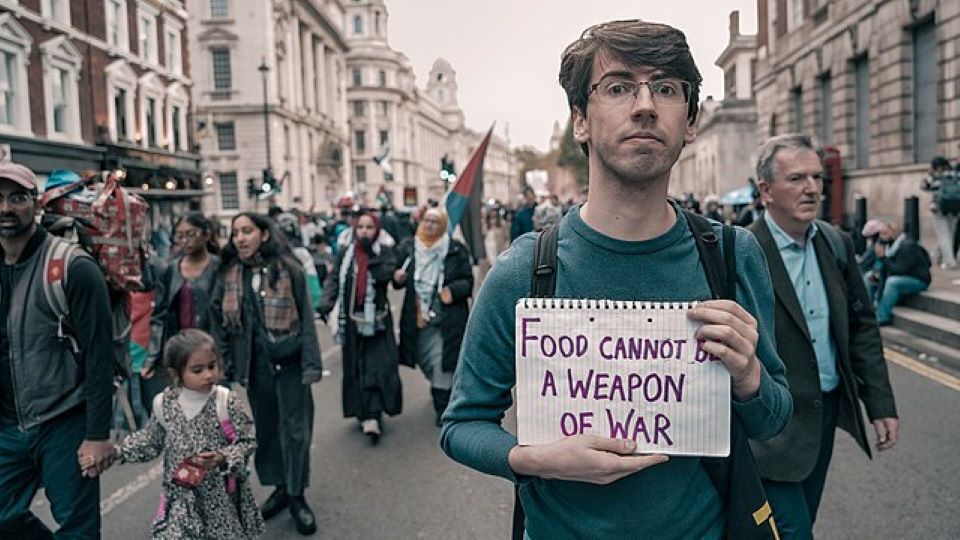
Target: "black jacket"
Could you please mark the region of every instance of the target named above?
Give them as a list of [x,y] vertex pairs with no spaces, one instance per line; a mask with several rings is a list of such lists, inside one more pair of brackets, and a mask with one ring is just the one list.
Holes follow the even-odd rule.
[[[448,372],[455,370],[469,313],[469,299],[472,295],[474,281],[469,251],[464,244],[451,238],[449,250],[444,261],[444,273],[443,286],[449,288],[453,299],[452,303],[441,307],[441,331],[443,342],[442,370]],[[395,288],[405,288],[400,324],[400,363],[411,367],[417,365],[416,293],[413,278],[416,267],[414,239],[410,238],[396,248],[398,269],[409,258],[410,262],[406,270],[408,276],[405,285],[399,286],[394,282]]]
[[902,240],[897,250],[892,257],[883,257],[882,262],[886,276],[910,276],[918,278],[929,285],[931,278],[930,267],[932,262],[926,250],[910,237],[906,236]]

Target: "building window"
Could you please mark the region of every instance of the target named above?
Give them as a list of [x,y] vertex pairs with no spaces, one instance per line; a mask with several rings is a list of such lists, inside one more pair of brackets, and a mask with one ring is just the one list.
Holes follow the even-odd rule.
[[52,92],[51,91],[52,103],[53,129],[55,133],[62,134],[68,134],[70,129],[69,123],[70,107],[70,74],[67,70],[55,68],[51,74]]
[[41,14],[46,18],[61,24],[68,26],[70,25],[70,0],[42,0],[41,7]]
[[724,95],[725,99],[735,99],[738,97],[736,91],[736,75],[737,77],[736,65],[734,65],[724,72],[724,83],[725,93]]
[[389,142],[389,134],[388,130],[380,130],[379,133],[379,143],[382,148],[385,145]]
[[365,130],[356,130],[354,133],[354,150],[359,154],[365,153],[366,149]]
[[147,141],[147,146],[152,147],[158,146],[157,141],[157,131],[158,129],[156,113],[156,99],[149,96],[146,100],[146,119]]
[[833,121],[832,98],[832,82],[831,75],[828,73],[819,78],[820,96],[820,131],[819,136],[823,145],[828,145],[833,144]]
[[116,88],[114,94],[114,116],[115,120],[114,125],[116,136],[115,140],[123,137],[128,133],[129,127],[127,113],[127,104],[129,97],[126,88]]
[[855,94],[855,121],[854,125],[855,131],[855,160],[857,168],[865,168],[869,166],[870,141],[870,108],[869,104],[870,92],[869,59],[865,56],[854,60]]
[[226,48],[215,48],[211,50],[211,57],[214,87],[214,99],[224,99],[228,97],[232,88],[232,79],[230,55],[230,50]]
[[913,157],[915,163],[927,163],[937,154],[939,117],[938,110],[937,80],[938,76],[938,54],[935,22],[931,21],[913,28],[913,48]]
[[165,52],[165,67],[176,75],[182,75],[181,32],[182,28],[178,22],[169,17],[164,16]]
[[235,126],[233,122],[224,122],[222,123],[215,123],[215,127],[218,150],[221,151],[231,151],[236,149]]
[[107,41],[110,46],[125,50],[129,48],[128,39],[127,8],[127,4],[126,0],[105,0],[105,17],[107,37]]
[[787,31],[790,32],[799,26],[803,22],[804,6],[804,0],[788,0],[789,5],[787,11]]
[[158,12],[149,7],[145,4],[140,4],[138,11],[138,25],[139,35],[138,39],[139,49],[139,57],[147,62],[158,63],[158,56],[157,18]]
[[210,15],[212,19],[227,19],[229,16],[229,11],[228,0],[210,0]]
[[366,170],[366,165],[355,165],[355,182],[358,184],[362,184],[366,183],[367,179]]
[[379,86],[382,87],[386,87],[387,83],[387,78],[386,73],[383,69],[378,72]]
[[386,101],[381,101],[378,103],[379,107],[379,114],[383,116],[387,116],[389,113],[389,103]]
[[804,129],[803,112],[803,95],[801,87],[796,87],[791,92],[791,98],[793,122],[793,131],[796,133],[802,133]]
[[354,87],[358,87],[362,86],[362,71],[359,69],[352,69],[352,84]]
[[186,111],[188,110],[189,96],[183,88],[180,83],[174,83],[166,89],[166,104],[165,117],[168,128],[167,133],[167,139],[164,145],[172,152],[183,151],[187,149],[186,131]]
[[178,106],[171,106],[171,113],[172,118],[171,129],[171,137],[174,151],[181,149],[183,147],[183,143],[180,120],[181,114],[181,108]]
[[354,34],[363,34],[363,27],[362,18],[360,15],[356,15],[353,20],[353,24]]
[[353,112],[354,117],[365,117],[365,102],[363,101],[357,100],[352,102]]
[[0,132],[29,134],[31,132],[27,67],[32,41],[31,37],[15,18],[13,13],[0,13]]
[[0,51],[0,124],[12,125],[16,125],[17,85],[17,63],[18,59],[16,54],[5,51]]
[[219,178],[221,202],[222,209],[227,210],[232,210],[239,209],[239,196],[237,172],[229,172],[227,173],[219,173]]

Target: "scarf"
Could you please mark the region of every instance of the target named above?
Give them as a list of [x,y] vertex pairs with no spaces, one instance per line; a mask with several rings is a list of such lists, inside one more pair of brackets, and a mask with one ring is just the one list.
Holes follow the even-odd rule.
[[[354,226],[353,235],[354,240],[352,245],[357,268],[355,288],[356,294],[356,302],[355,307],[362,307],[366,298],[369,261],[369,254],[363,246],[356,232],[356,228]],[[375,227],[374,244],[379,236],[381,229],[381,224],[379,219],[374,215],[370,213],[362,213],[357,219],[367,216],[372,219]]]
[[415,257],[414,286],[424,312],[432,307],[433,299],[442,286],[442,282],[444,270],[444,260],[448,253],[451,239],[444,229],[442,237],[432,245],[427,245],[422,242],[419,234],[415,241]]
[[[299,325],[299,317],[293,292],[291,275],[287,269],[280,265],[278,278],[273,286],[266,275],[268,272],[266,267],[250,268],[254,274],[253,290],[261,292],[263,323],[267,331],[283,335],[296,332]],[[236,264],[227,270],[224,279],[224,292],[222,304],[222,311],[224,326],[229,332],[238,333],[243,330],[241,313],[243,300],[242,264]]]
[[[351,303],[351,299],[345,296],[348,273],[352,271],[355,282],[360,281],[357,277],[359,270],[359,265],[354,266],[356,248],[355,244],[350,244],[347,249],[342,260],[338,277],[338,291],[339,305],[337,333],[337,343],[345,344],[346,331],[348,320],[352,319],[356,325],[358,334],[365,336],[373,336],[376,332],[376,314],[374,280],[368,271],[365,279],[366,287],[364,299],[359,310],[355,307],[350,314],[348,307]],[[380,245],[376,242],[373,246],[374,255],[380,255]],[[355,312],[361,312],[360,316],[356,316]],[[356,286],[350,291],[357,291]]]

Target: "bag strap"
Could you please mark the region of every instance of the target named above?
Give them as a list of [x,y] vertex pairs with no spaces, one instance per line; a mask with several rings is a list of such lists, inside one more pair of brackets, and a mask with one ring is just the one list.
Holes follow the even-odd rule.
[[552,225],[539,233],[536,238],[536,244],[534,252],[534,262],[531,283],[531,296],[537,298],[549,298],[555,294],[558,259],[557,254],[559,225]]
[[822,232],[825,239],[841,271],[845,272],[848,265],[847,253],[842,239],[840,235],[832,225],[822,220],[815,220],[818,231]]
[[49,235],[50,241],[44,252],[43,269],[43,289],[46,300],[49,306],[58,320],[58,326],[57,337],[68,341],[72,352],[76,354],[80,353],[79,345],[74,337],[67,329],[70,325],[70,311],[65,289],[67,283],[69,266],[74,257],[87,255],[79,246],[53,235]]
[[230,420],[228,406],[229,396],[230,390],[224,386],[216,385],[215,388],[216,395],[215,396],[215,401],[217,416],[220,421]]

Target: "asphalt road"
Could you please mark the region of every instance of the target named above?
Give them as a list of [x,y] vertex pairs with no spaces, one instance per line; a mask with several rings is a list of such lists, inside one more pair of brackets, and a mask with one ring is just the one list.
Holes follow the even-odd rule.
[[[447,459],[438,449],[428,385],[420,373],[403,367],[404,414],[385,421],[385,434],[377,448],[369,445],[354,422],[340,415],[340,357],[326,329],[321,329],[326,368],[332,373],[314,387],[317,414],[312,455],[311,484],[307,496],[317,514],[319,529],[316,538],[347,539],[415,539],[424,538],[497,539],[508,538],[512,499],[509,483],[473,472]],[[960,453],[957,448],[960,432],[954,416],[960,409],[960,379],[953,379],[953,388],[891,362],[890,369],[903,425],[901,445],[869,461],[847,434],[840,434],[816,529],[818,539],[954,539],[960,537]],[[105,540],[147,539],[160,488],[158,461],[144,466],[127,466],[111,469],[102,480]],[[267,539],[300,538],[285,512],[268,523]],[[49,521],[46,504],[38,497],[36,512]],[[269,493],[268,489],[255,486],[255,493],[261,502]]]

